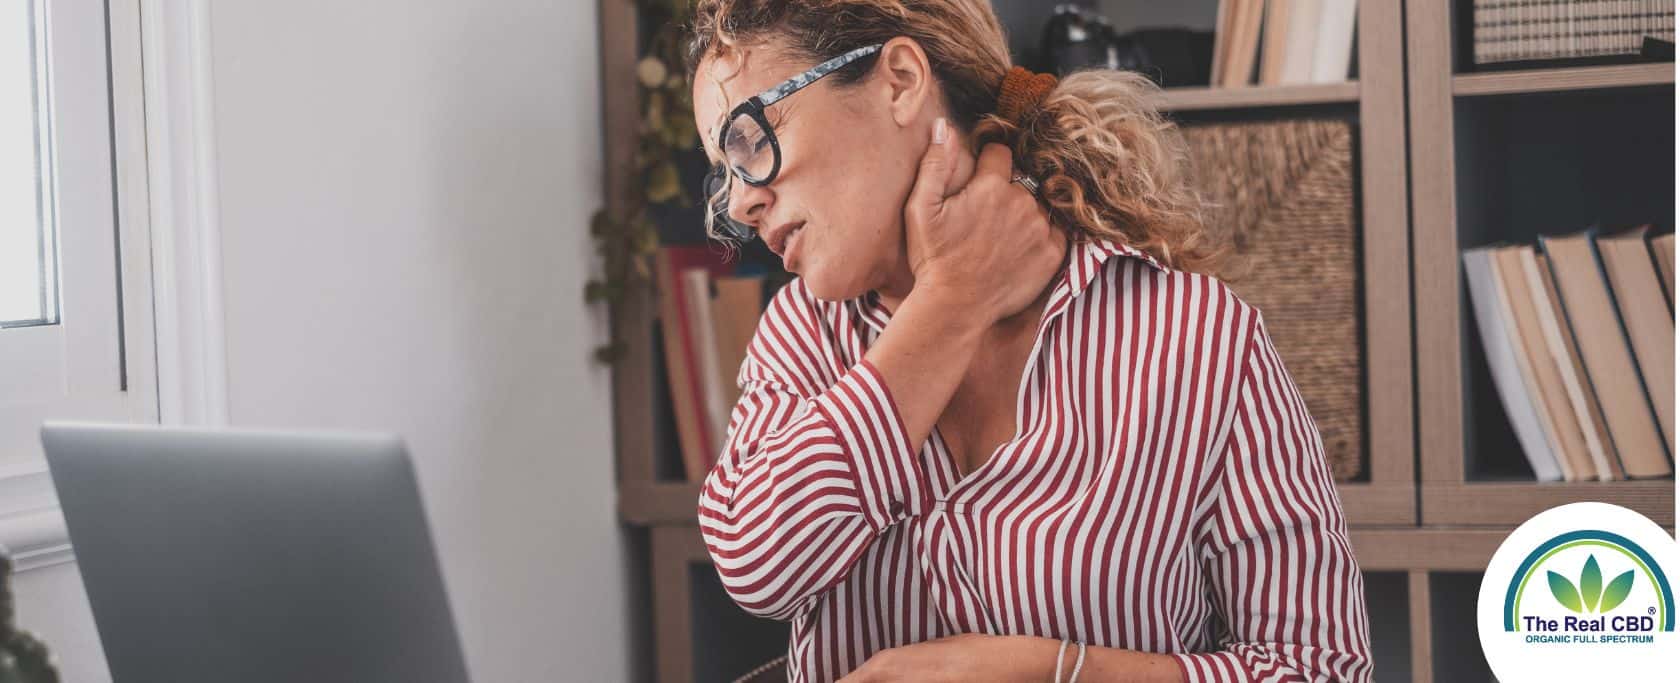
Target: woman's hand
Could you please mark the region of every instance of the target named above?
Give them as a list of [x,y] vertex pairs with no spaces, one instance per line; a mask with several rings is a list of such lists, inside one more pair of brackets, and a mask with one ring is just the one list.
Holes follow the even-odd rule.
[[1020,312],[1039,297],[1060,267],[1067,243],[1065,234],[1053,228],[1036,198],[1019,184],[1011,182],[1013,167],[1010,149],[1000,144],[988,144],[981,152],[972,178],[962,187],[948,194],[947,190],[963,147],[943,119],[935,123],[933,141],[925,154],[905,208],[906,243],[909,266],[916,280],[913,289],[936,288],[953,304],[980,315],[989,324]]
[[[1056,642],[1033,638],[967,633],[878,651],[861,666],[840,679],[840,683],[883,683],[905,681],[936,683],[955,682],[998,683],[1008,681],[1037,681],[1049,678],[1053,672]],[[1039,646],[1048,642],[1048,653]]]

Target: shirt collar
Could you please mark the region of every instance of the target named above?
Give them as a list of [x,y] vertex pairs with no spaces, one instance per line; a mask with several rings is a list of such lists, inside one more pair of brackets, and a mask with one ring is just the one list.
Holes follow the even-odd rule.
[[1157,270],[1166,271],[1166,267],[1151,255],[1128,244],[1103,237],[1090,236],[1081,238],[1074,243],[1076,251],[1068,266],[1066,282],[1070,297],[1078,297],[1090,283],[1105,262],[1112,256],[1121,255],[1137,258]]

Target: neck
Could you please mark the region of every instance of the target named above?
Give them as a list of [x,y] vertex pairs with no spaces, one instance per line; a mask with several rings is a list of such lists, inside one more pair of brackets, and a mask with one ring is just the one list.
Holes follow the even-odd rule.
[[[1061,277],[1061,268],[1045,275],[1045,280],[1033,302],[1021,310],[993,323],[988,336],[1007,334],[1022,330],[1024,326],[1035,329],[1043,314],[1045,306]],[[887,284],[875,289],[882,305],[890,314],[895,313],[898,307],[914,288],[914,277],[905,267],[903,274]],[[1061,264],[1065,266],[1071,253],[1071,239],[1064,239],[1062,244],[1063,254]]]

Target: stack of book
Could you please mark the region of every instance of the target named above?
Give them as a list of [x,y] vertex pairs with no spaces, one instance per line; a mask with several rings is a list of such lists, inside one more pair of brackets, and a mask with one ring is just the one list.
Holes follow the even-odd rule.
[[1648,237],[1649,226],[1603,235],[1595,228],[1564,236],[1538,238],[1538,245],[1497,245],[1468,249],[1462,255],[1477,325],[1492,379],[1523,452],[1539,481],[1577,481],[1667,477],[1673,474],[1675,377],[1674,268],[1673,234]]
[[668,386],[686,478],[693,483],[703,481],[722,449],[730,415],[740,393],[735,381],[763,308],[764,274],[738,274],[715,246],[661,246],[654,259],[659,292],[659,308]]
[[1219,0],[1211,79],[1213,87],[1239,87],[1257,82],[1262,85],[1295,84],[1341,82],[1349,78],[1357,10],[1356,0]]
[[1674,43],[1674,0],[1473,0],[1473,60],[1476,65],[1539,60],[1569,59],[1641,54],[1646,36]]

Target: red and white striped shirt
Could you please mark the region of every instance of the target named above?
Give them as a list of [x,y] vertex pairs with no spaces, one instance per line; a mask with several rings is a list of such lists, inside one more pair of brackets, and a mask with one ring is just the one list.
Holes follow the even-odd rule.
[[744,392],[733,410],[725,448],[704,482],[698,506],[700,529],[724,585],[735,601],[752,614],[792,621],[788,666],[792,681],[833,681],[879,651],[957,633],[1022,634],[1173,655],[1188,681],[1283,680],[1369,680],[1372,672],[1364,589],[1318,431],[1255,310],[1215,278],[1166,268],[1141,251],[1108,240],[1075,241],[1047,304],[1016,402],[1017,434],[973,472],[961,477],[936,427],[923,447],[914,448],[882,376],[863,356],[891,318],[874,293],[841,303],[817,300],[798,278],[777,293],[761,319],[737,380]]

